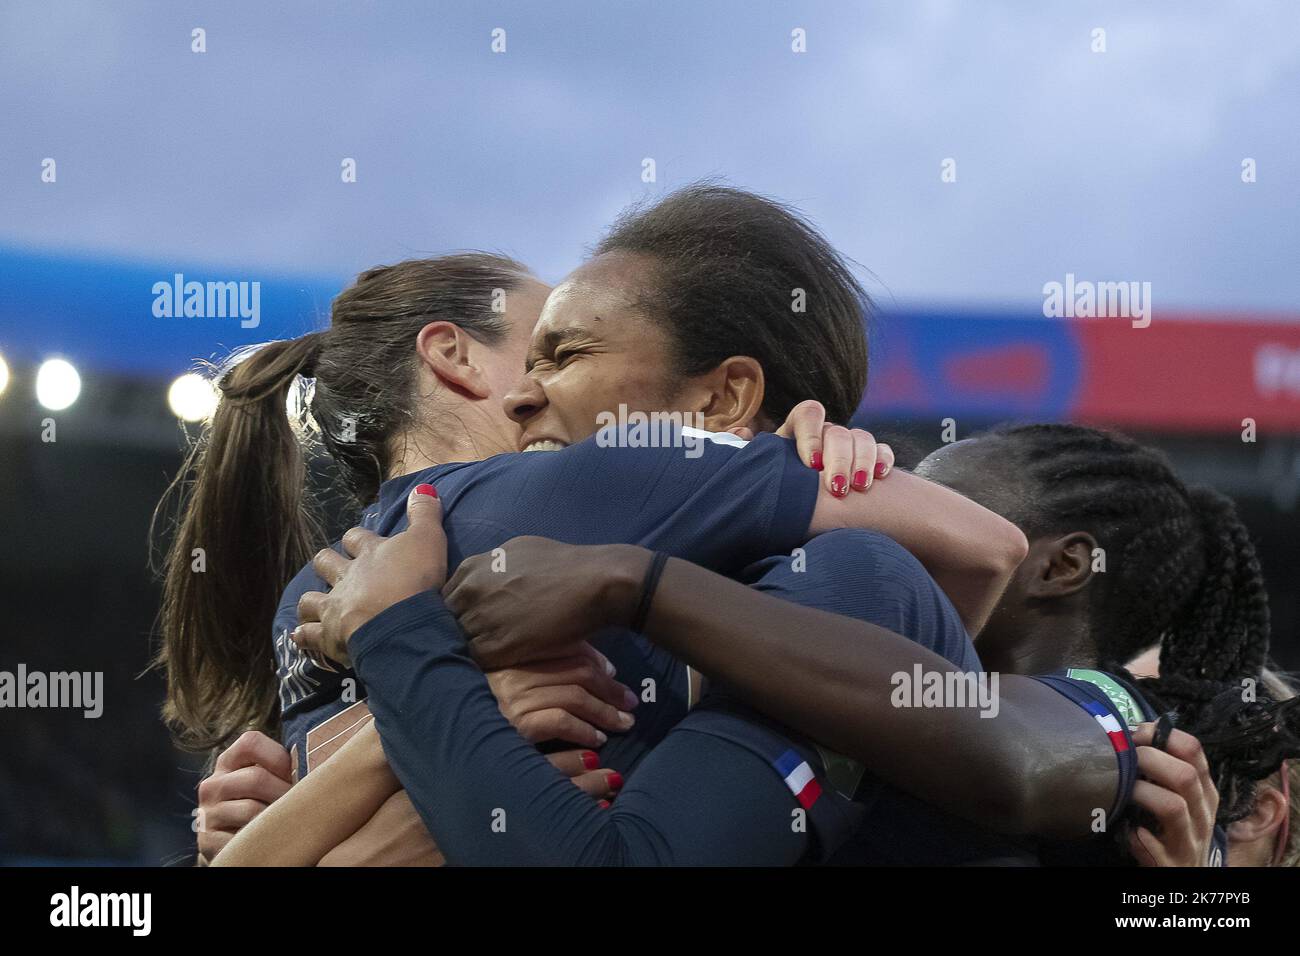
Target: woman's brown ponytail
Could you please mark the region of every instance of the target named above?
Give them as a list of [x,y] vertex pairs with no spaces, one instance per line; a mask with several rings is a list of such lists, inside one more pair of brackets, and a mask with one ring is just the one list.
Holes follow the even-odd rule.
[[276,610],[276,595],[325,542],[307,501],[305,461],[299,439],[285,409],[289,391],[298,375],[312,375],[323,332],[268,344],[230,367],[220,381],[221,398],[212,420],[169,492],[180,497],[181,515],[166,557],[162,611],[163,644],[158,662],[166,667],[169,688],[164,717],[183,747],[207,751],[227,744],[246,729],[276,734],[279,716],[270,625]]
[[175,518],[174,536],[166,555],[161,619],[162,647],[156,662],[166,670],[169,691],[163,714],[180,745],[197,751],[223,747],[248,728],[276,735],[280,723],[272,632],[278,599],[287,583],[325,542],[308,495],[302,437],[286,411],[286,398],[299,375],[314,379],[310,409],[313,434],[332,458],[339,484],[362,506],[373,500],[394,464],[393,444],[426,419],[415,395],[418,378],[415,344],[420,328],[433,321],[450,321],[490,347],[504,340],[510,328],[497,306],[503,291],[512,289],[529,274],[519,262],[485,253],[465,253],[369,269],[333,300],[329,330],[266,345],[237,358],[220,380],[221,401],[159,509],[158,517]]

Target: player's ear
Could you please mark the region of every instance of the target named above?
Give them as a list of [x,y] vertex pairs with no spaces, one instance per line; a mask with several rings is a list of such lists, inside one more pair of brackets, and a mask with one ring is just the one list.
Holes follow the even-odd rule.
[[711,371],[697,378],[693,384],[704,392],[698,406],[704,417],[703,427],[708,431],[727,432],[737,428],[749,428],[760,418],[765,390],[765,381],[761,364],[754,358],[747,356],[732,356],[722,362]]
[[1089,584],[1094,570],[1101,570],[1103,566],[1098,564],[1104,557],[1091,534],[1080,531],[1056,537],[1050,536],[1039,538],[1031,543],[1027,561],[1026,589],[1028,596],[1041,599],[1061,598],[1079,592]]
[[1257,788],[1253,808],[1247,816],[1230,824],[1227,828],[1231,855],[1233,847],[1243,848],[1264,841],[1271,848],[1289,811],[1289,807],[1283,794],[1275,787],[1261,783]]
[[491,396],[491,387],[482,369],[475,363],[471,336],[452,322],[438,321],[425,325],[417,335],[416,350],[422,368],[436,377],[442,385],[470,398],[482,399]]

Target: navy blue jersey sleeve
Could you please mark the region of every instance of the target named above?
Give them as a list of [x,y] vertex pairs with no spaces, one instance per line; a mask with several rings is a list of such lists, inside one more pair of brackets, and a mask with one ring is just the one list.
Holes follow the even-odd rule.
[[800,462],[793,442],[764,433],[748,444],[737,445],[700,438],[698,447],[602,447],[594,437],[560,451],[499,455],[481,462],[432,469],[386,483],[380,504],[392,503],[393,520],[378,529],[385,536],[405,525],[405,496],[414,485],[427,480],[436,486],[443,501],[450,572],[467,556],[488,551],[517,535],[540,535],[573,544],[637,544],[659,551],[729,574],[766,555],[784,553],[806,540],[817,498],[820,475]]
[[1051,687],[1089,713],[1109,740],[1116,756],[1118,775],[1117,793],[1106,822],[1109,831],[1127,809],[1137,777],[1137,754],[1128,721],[1137,703],[1125,697],[1118,697],[1107,688],[1087,679],[1071,676],[1076,671],[1069,671],[1060,674],[1038,675],[1033,678]]
[[[867,804],[855,799],[854,786],[844,786],[846,772],[856,773],[856,764],[817,745],[809,739],[722,692],[712,691],[678,726],[678,730],[692,735],[716,737],[753,754],[785,785],[799,807],[790,810],[785,825],[806,830],[810,839],[802,861],[826,863],[852,838],[867,815]],[[741,789],[730,795],[732,799],[746,799],[743,780]]]
[[955,607],[916,558],[896,542],[881,532],[853,529],[842,529],[819,534],[792,555],[768,557],[746,568],[741,579],[759,590],[795,603],[877,625],[911,639],[967,671],[977,672],[983,669]]
[[[1035,676],[1036,680],[1047,684],[1086,710],[1106,733],[1116,753],[1119,771],[1118,795],[1107,821],[1108,831],[1113,831],[1113,821],[1122,820],[1129,809],[1134,785],[1139,776],[1137,750],[1131,732],[1141,723],[1157,719],[1159,715],[1138,687],[1118,675],[1092,669],[1072,668],[1055,674]],[[1215,825],[1206,866],[1217,867],[1226,865],[1227,839],[1225,829]],[[1090,862],[1077,845],[1057,844],[1049,848],[1051,862],[1069,864]],[[1123,855],[1123,862],[1132,862],[1127,851],[1117,845],[1110,847],[1117,857]]]
[[[602,446],[594,437],[562,451],[499,455],[485,460],[442,465],[384,482],[378,502],[365,514],[362,525],[386,537],[406,527],[406,496],[417,483],[433,483],[443,501],[443,524],[447,536],[449,573],[467,556],[490,551],[514,536],[536,534],[575,544],[629,543],[664,551],[729,575],[762,556],[787,552],[806,539],[821,476],[800,461],[793,442],[765,433],[747,444],[726,436],[699,432],[687,443],[657,447]],[[287,636],[296,625],[296,604],[303,591],[328,589],[309,564],[285,589],[273,627],[285,745],[297,754],[300,774],[310,770],[313,737],[329,740],[339,715],[366,694],[355,672],[301,652]],[[644,713],[633,733],[616,739],[606,756],[612,766],[629,769],[644,752],[647,731],[662,734],[681,713],[666,704],[685,699],[684,668],[652,647],[637,655],[632,647],[618,647],[611,656],[650,667],[645,674],[670,691],[650,719]]]
[[791,755],[776,766],[756,747],[739,745],[724,731],[732,717],[713,715],[713,727],[692,731],[689,717],[647,757],[608,811],[579,790],[502,717],[484,676],[468,656],[460,626],[436,594],[426,592],[393,606],[360,628],[349,642],[355,665],[371,691],[370,704],[391,766],[450,863],[475,865],[791,865],[805,856],[808,829],[793,823],[802,803],[787,778],[809,787],[809,768],[790,765]]
[[274,646],[281,715],[281,741],[291,756],[295,778],[299,779],[341,746],[358,720],[368,714],[365,705],[366,690],[354,671],[323,656],[302,651],[290,636],[297,624],[297,604],[302,594],[310,590],[328,591],[328,586],[309,565],[293,579],[282,597],[274,622]]

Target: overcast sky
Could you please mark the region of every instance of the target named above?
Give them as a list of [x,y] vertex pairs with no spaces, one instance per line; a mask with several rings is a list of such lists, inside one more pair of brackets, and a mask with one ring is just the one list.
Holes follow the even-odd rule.
[[[451,248],[480,247],[510,251],[550,280],[566,273],[624,204],[709,175],[790,201],[806,211],[839,248],[872,271],[880,297],[986,305],[1040,303],[1042,284],[1071,272],[1084,279],[1149,281],[1164,307],[1300,312],[1300,3],[1294,2],[776,2],[598,2],[102,4],[7,0],[0,8],[0,244],[345,277],[373,264]],[[39,181],[45,157],[57,159],[57,184]],[[339,181],[345,156],[359,164],[356,184]],[[194,27],[206,29],[207,53],[190,52]],[[957,182],[941,183],[941,161],[956,160]],[[806,29],[807,53],[791,52],[794,28]],[[1241,182],[1241,162],[1256,160],[1258,182]],[[657,182],[641,182],[646,157],[657,163]],[[506,52],[492,53],[492,32],[506,30]],[[1097,27],[1105,29],[1106,53],[1091,52]]]

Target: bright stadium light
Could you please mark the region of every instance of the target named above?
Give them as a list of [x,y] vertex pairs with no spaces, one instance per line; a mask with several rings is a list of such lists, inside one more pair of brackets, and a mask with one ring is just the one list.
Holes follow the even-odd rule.
[[174,380],[168,391],[168,403],[173,413],[179,418],[188,422],[198,422],[209,418],[215,410],[217,403],[217,393],[211,382],[202,375],[195,373],[186,373]]
[[36,380],[36,396],[41,405],[47,409],[57,411],[65,409],[72,405],[78,398],[81,388],[80,376],[72,364],[62,359],[51,359],[44,362],[38,369]]
[[10,375],[8,366],[3,357],[4,356],[0,356],[0,395],[2,395],[6,389],[9,382]]

